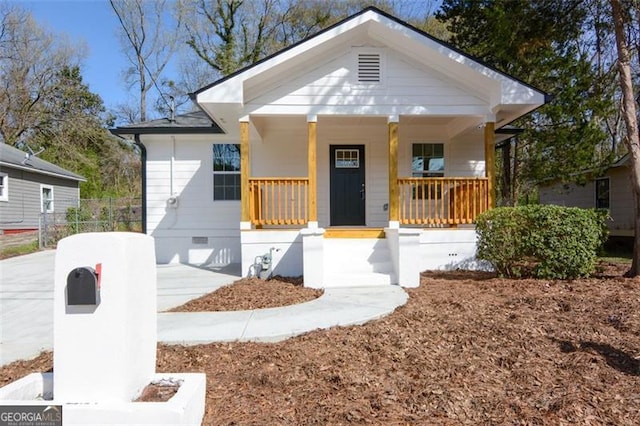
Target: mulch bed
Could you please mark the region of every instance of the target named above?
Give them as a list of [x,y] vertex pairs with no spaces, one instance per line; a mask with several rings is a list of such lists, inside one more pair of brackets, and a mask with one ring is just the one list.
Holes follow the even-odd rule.
[[[462,272],[430,272],[423,274],[420,288],[408,290],[410,301],[388,317],[359,326],[317,331],[275,344],[245,343],[223,343],[188,347],[159,345],[157,368],[159,372],[207,372],[207,405],[204,424],[484,424],[640,424],[640,279],[622,279],[623,267],[605,264],[599,277],[569,281],[521,280],[499,279],[490,274]],[[15,364],[0,369],[0,384],[17,368]],[[43,371],[48,366],[40,363],[31,370]]]
[[180,384],[166,383],[168,384],[160,383],[151,383],[145,387],[138,398],[133,401],[136,402],[165,402],[172,398],[178,391],[180,387]]
[[318,298],[323,294],[322,290],[307,288],[303,287],[303,281],[301,277],[295,278],[277,276],[267,280],[255,278],[244,278],[201,297],[190,301],[183,305],[169,310],[169,312],[231,311],[260,309],[284,306],[302,303]]

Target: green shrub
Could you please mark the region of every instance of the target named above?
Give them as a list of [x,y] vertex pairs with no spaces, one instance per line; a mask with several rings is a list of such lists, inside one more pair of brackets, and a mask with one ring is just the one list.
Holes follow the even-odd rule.
[[488,261],[501,276],[513,277],[530,276],[541,278],[568,279],[590,275],[595,269],[598,250],[606,238],[605,222],[607,215],[601,211],[546,205],[527,205],[527,206],[495,208],[484,213],[477,218],[476,227],[478,234],[478,258]]

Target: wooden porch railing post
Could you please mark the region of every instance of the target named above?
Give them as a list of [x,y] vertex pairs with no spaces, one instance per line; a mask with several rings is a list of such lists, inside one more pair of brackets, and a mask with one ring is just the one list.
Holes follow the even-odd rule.
[[397,155],[398,145],[398,125],[399,117],[393,116],[388,119],[388,138],[389,152],[388,154],[389,164],[389,226],[392,227],[395,225],[399,226],[399,200],[398,177],[398,159]]
[[309,181],[308,188],[308,193],[309,201],[308,206],[309,210],[308,214],[309,226],[317,227],[317,144],[317,116],[308,116],[307,120],[308,122],[308,177]]
[[490,121],[485,123],[484,132],[485,163],[485,175],[488,179],[488,208],[495,208],[495,123]]
[[251,219],[250,214],[250,193],[249,189],[250,163],[249,125],[249,119],[247,117],[240,120],[240,157],[241,179],[241,222],[248,223],[250,224]]

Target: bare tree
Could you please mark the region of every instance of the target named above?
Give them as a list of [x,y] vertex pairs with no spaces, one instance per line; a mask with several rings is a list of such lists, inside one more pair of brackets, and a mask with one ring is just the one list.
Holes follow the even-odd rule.
[[57,36],[47,31],[37,24],[30,13],[2,2],[0,6],[0,139],[9,145],[14,145],[28,138],[33,132],[46,127],[56,119],[56,112],[47,107],[55,101],[57,76],[63,68],[76,66],[82,57],[82,50],[80,46],[73,46],[63,37]]
[[626,25],[631,17],[625,15],[620,0],[610,0],[615,31],[618,59],[619,79],[623,97],[622,105],[623,116],[626,128],[625,142],[627,146],[630,158],[631,181],[634,203],[634,227],[635,231],[634,246],[631,269],[627,272],[627,276],[638,276],[640,272],[640,142],[638,122],[631,69],[631,57],[626,36]]
[[139,101],[139,118],[143,121],[147,120],[148,93],[151,88],[155,87],[160,97],[166,104],[170,103],[164,97],[160,82],[161,76],[174,53],[179,39],[179,29],[181,25],[181,14],[177,13],[172,17],[167,13],[170,9],[166,0],[147,1],[141,0],[110,0],[110,4],[120,23],[120,32],[122,48],[129,61],[130,66],[125,72],[125,80],[130,87],[137,86]]
[[[191,47],[195,56],[209,65],[209,72],[214,69],[215,77],[224,76],[253,63],[281,49],[308,37],[369,5],[373,5],[400,16],[411,17],[411,21],[421,27],[434,25],[426,16],[431,13],[433,2],[402,0],[228,0],[183,0],[178,4],[185,17],[186,44]],[[213,79],[209,75],[208,82]]]

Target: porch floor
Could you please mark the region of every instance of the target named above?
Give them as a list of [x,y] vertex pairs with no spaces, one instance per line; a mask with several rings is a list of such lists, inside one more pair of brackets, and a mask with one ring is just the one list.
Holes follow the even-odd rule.
[[385,233],[383,228],[354,227],[330,227],[325,230],[324,237],[327,238],[385,238]]

